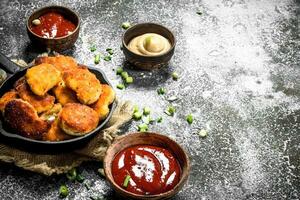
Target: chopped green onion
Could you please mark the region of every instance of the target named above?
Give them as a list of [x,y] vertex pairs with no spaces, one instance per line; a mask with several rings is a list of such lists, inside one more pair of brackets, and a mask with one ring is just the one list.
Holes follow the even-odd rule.
[[121,90],[123,90],[125,87],[125,85],[123,84],[118,84],[116,87]]
[[123,72],[123,68],[122,67],[118,67],[116,71],[117,75],[119,75]]
[[139,109],[137,105],[134,105],[134,106],[133,110],[134,108],[133,113],[140,111],[139,110]]
[[196,14],[201,15],[204,13],[201,11],[197,11]]
[[90,48],[91,53],[92,52],[96,51],[96,46],[94,45],[93,44]]
[[125,187],[128,187],[129,181],[131,178],[131,176],[130,175],[126,175],[125,179],[123,183],[124,188]]
[[149,107],[144,107],[143,112],[144,115],[149,115],[151,111]]
[[129,77],[128,73],[125,71],[124,70],[121,74],[121,76],[123,79],[127,79],[125,78]]
[[90,185],[86,182],[85,181],[84,185],[88,191],[89,189],[90,191]]
[[98,64],[100,61],[100,54],[96,54],[98,55],[95,55],[94,62],[96,64]]
[[158,123],[161,123],[163,119],[162,117],[159,117],[157,120]]
[[124,22],[123,24],[122,22],[122,28],[126,30],[127,29],[132,25],[128,22]]
[[173,71],[172,76],[173,80],[178,80],[179,76],[178,73],[174,72]]
[[59,196],[62,198],[64,198],[68,196],[69,192],[68,188],[64,185],[62,185],[61,187],[60,185],[59,192]]
[[86,179],[80,174],[79,173],[76,177],[76,180],[81,183]]
[[176,110],[171,104],[165,111],[166,114],[170,116],[173,116]]
[[134,112],[133,117],[133,119],[138,120],[140,120],[142,117],[142,113],[137,111],[138,112]]
[[144,117],[142,117],[142,121],[146,124],[148,125],[154,121],[151,117],[152,116],[148,115]]
[[152,39],[152,36],[149,36],[145,38],[145,42],[144,44],[147,48],[150,44]]
[[69,180],[73,180],[72,181],[76,179],[77,175],[77,173],[76,168],[72,168],[71,170],[67,172],[66,176]]
[[128,84],[133,83],[133,77],[128,76],[127,78],[126,76],[125,83]]
[[111,55],[113,55],[113,49],[111,48],[107,48],[106,51]]
[[148,125],[144,123],[137,126],[138,127],[138,131],[143,132],[147,131],[148,129]]
[[110,61],[111,60],[111,56],[109,54],[107,57],[106,55],[103,59],[106,61]]
[[103,168],[99,168],[98,171],[98,172],[101,176],[105,177],[105,173]]
[[162,88],[157,89],[157,93],[160,95],[166,94],[164,93],[166,92],[164,88],[160,87]]
[[203,129],[202,130],[201,129],[199,133],[198,131],[198,135],[203,138],[207,136],[207,131]]
[[189,115],[187,115],[186,119],[189,124],[192,124],[193,122],[193,117],[190,113]]

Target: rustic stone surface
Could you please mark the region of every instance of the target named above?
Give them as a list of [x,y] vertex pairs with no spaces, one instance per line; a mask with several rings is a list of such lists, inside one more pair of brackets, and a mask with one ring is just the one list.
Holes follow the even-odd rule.
[[[155,22],[165,25],[174,31],[177,38],[176,51],[169,68],[151,72],[135,71],[130,68],[126,69],[134,78],[135,82],[124,91],[117,90],[118,96],[123,99],[130,99],[141,107],[148,106],[152,109],[154,118],[163,115],[163,122],[149,126],[152,131],[159,131],[173,138],[185,147],[192,161],[192,169],[189,182],[174,199],[300,199],[300,172],[300,102],[300,37],[299,33],[300,21],[300,2],[296,0],[276,0],[260,1],[229,0],[217,1],[210,0],[196,1],[150,1],[144,2],[136,0],[126,1],[67,0],[64,5],[74,8],[82,18],[80,37],[74,48],[65,53],[73,56],[82,63],[103,69],[114,85],[122,81],[112,69],[124,65],[124,57],[119,47],[123,30],[119,27],[125,20],[132,23]],[[83,184],[69,182],[64,176],[46,177],[24,171],[10,165],[0,163],[0,199],[58,199],[58,189],[61,183],[66,183],[70,190],[69,199],[87,199],[91,196],[103,196],[107,199],[117,199],[109,185],[96,173],[101,163],[86,163],[80,169],[91,187],[88,191]],[[60,1],[40,1],[2,0],[0,10],[0,47],[2,52],[11,58],[22,58],[29,61],[39,53],[30,43],[25,28],[25,19],[34,9],[51,4],[61,4]],[[96,44],[98,51],[104,53],[106,48],[111,47],[116,51],[111,62],[102,61],[97,66],[93,62],[93,54],[88,50],[92,44]],[[173,96],[179,97],[173,104],[178,109],[174,117],[167,116],[163,113],[168,104],[167,98]],[[133,122],[124,127],[123,132],[134,131],[138,122]],[[195,119],[191,126],[186,122],[185,116],[192,112]],[[155,90],[159,87],[166,87],[167,95],[159,96]],[[197,132],[202,129],[208,130],[207,138],[199,138]],[[173,81],[170,74],[174,71],[178,72],[180,77],[178,81]],[[202,15],[195,14],[198,10],[202,11]]]

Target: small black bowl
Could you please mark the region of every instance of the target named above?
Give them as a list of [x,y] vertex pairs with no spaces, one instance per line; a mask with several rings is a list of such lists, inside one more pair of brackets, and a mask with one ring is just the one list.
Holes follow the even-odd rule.
[[[123,47],[123,51],[127,60],[134,65],[139,68],[146,70],[150,70],[164,66],[169,62],[172,57],[174,53],[176,42],[174,34],[167,28],[161,25],[153,23],[142,23],[133,26],[126,31],[123,36],[122,43]],[[171,48],[165,53],[161,55],[156,56],[152,56],[140,55],[133,52],[127,46],[132,39],[138,36],[145,34],[146,33],[155,33],[160,35],[166,38],[170,41],[171,45]]]

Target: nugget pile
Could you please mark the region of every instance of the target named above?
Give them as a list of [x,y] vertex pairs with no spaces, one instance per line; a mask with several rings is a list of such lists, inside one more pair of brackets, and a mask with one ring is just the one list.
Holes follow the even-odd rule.
[[109,106],[114,100],[115,96],[115,92],[109,85],[101,84],[95,75],[89,71],[87,67],[77,64],[76,60],[71,57],[59,55],[54,57],[40,57],[35,60],[35,65],[27,70],[26,75],[18,80],[14,85],[13,89],[3,95],[0,99],[0,108],[5,120],[12,129],[17,133],[27,137],[39,140],[56,141],[67,140],[76,137],[85,135],[95,129],[100,121],[105,119],[109,112]]

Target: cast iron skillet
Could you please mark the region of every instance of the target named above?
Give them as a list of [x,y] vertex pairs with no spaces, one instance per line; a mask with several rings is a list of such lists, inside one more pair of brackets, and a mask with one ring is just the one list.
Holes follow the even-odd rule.
[[[115,100],[110,106],[110,111],[107,118],[99,123],[96,129],[89,133],[83,136],[74,138],[69,140],[52,142],[50,141],[41,141],[28,138],[22,136],[18,134],[14,131],[10,129],[1,115],[0,126],[0,141],[18,148],[24,149],[28,151],[50,152],[64,152],[75,149],[81,147],[90,139],[102,129],[107,123],[111,117],[114,110],[116,106]],[[0,96],[1,96],[8,91],[13,88],[14,83],[20,78],[25,75],[27,68],[21,68],[17,65],[11,61],[4,55],[0,52],[0,68],[7,72],[7,77],[3,82],[0,87]],[[101,70],[89,67],[90,71],[95,74],[102,84],[107,84],[111,86],[106,76]]]

